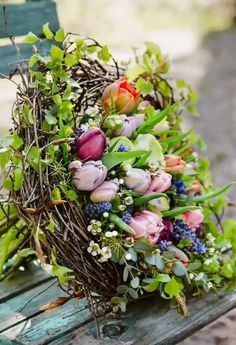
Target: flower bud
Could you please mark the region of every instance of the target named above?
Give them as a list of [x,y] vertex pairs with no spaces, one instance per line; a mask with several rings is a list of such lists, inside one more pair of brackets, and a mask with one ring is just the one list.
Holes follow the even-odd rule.
[[132,135],[141,124],[143,124],[144,120],[144,114],[139,114],[128,117],[126,115],[122,114],[120,117],[122,121],[123,125],[121,129],[117,130],[115,133],[116,136],[124,136],[130,138]]
[[160,173],[160,174],[156,176],[152,176],[151,183],[149,188],[149,192],[150,191],[157,193],[162,193],[168,190],[171,186],[171,181],[172,177],[170,174],[163,172]]
[[173,225],[171,221],[172,220],[170,220],[166,218],[165,219],[164,217],[163,222],[164,227],[161,233],[160,234],[159,240],[157,241],[165,240],[170,241],[172,240],[172,236],[174,229]]
[[138,103],[140,95],[132,85],[124,78],[117,81],[106,87],[103,93],[102,98],[102,103],[104,108],[108,113],[112,111],[121,114],[130,114],[134,110]]
[[147,159],[146,158],[146,163],[154,169],[160,168],[162,166],[164,159],[162,148],[159,142],[156,138],[156,137],[151,134],[139,134],[136,139],[135,142],[135,148],[139,150],[140,149],[141,150],[150,151],[151,153]]
[[91,201],[95,203],[108,202],[109,202],[114,199],[115,196],[119,188],[119,184],[118,182],[114,180],[109,180],[111,181],[105,181],[101,184],[94,190],[93,191],[90,196]]
[[197,180],[193,181],[193,182],[191,187],[187,189],[187,193],[190,195],[193,195],[197,193],[201,193],[202,189],[202,187],[201,183]]
[[144,210],[142,213],[133,217],[132,218],[129,224],[130,227],[135,231],[135,235],[130,235],[136,240],[140,238],[146,238],[150,241],[151,245],[155,245],[158,240],[160,234],[164,227],[162,221],[162,217],[159,215],[154,213],[147,210]]
[[170,155],[165,155],[166,169],[165,167],[166,172],[173,174],[178,173],[183,173],[185,169],[185,161],[182,160],[180,156],[172,155],[174,154],[168,154]]
[[128,171],[130,172],[129,176],[125,176],[124,179],[125,185],[130,189],[141,194],[145,194],[149,187],[151,179],[149,173],[141,169],[136,168],[132,168]]
[[83,164],[79,161],[74,161],[69,164],[69,171],[73,172],[73,177],[72,181],[77,190],[91,191],[98,187],[105,179],[107,175],[107,168],[103,165],[101,161],[89,161]]
[[102,157],[106,147],[106,137],[104,133],[98,128],[91,128],[80,136],[78,140],[76,142],[76,149],[78,157],[82,160],[98,160]]
[[204,220],[204,216],[200,210],[194,210],[192,211],[188,211],[184,213],[183,212],[183,217],[185,221],[190,228],[195,229],[199,227],[203,221]]

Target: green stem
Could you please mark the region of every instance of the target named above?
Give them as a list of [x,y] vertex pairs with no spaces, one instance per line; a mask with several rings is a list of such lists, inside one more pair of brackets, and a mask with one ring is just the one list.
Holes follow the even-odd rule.
[[147,202],[152,200],[155,199],[163,197],[167,199],[169,199],[167,195],[164,193],[152,193],[154,194],[146,195],[142,196],[136,199],[134,202],[135,205],[142,205],[147,203]]

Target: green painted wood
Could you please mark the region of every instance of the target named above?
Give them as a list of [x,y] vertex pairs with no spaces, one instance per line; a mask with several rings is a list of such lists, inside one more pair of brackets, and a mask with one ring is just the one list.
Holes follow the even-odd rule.
[[8,35],[18,36],[22,36],[26,34],[31,31],[38,35],[42,34],[42,25],[49,22],[51,30],[55,32],[59,27],[59,23],[56,8],[56,4],[52,1],[34,1],[21,4],[8,5],[6,6],[7,24],[7,34],[2,23],[4,23],[3,2],[0,6],[0,38],[10,37]]
[[84,325],[92,320],[92,317],[87,307],[87,303],[84,299],[80,301],[72,300],[59,308],[36,316],[28,319],[9,329],[3,332],[1,335],[13,340],[22,345],[45,345],[63,337]]
[[0,312],[0,333],[6,330],[6,329],[14,327],[17,324],[21,323],[27,319],[31,318],[39,314],[44,313],[39,309],[44,305],[53,301],[57,298],[67,296],[57,284],[56,280],[41,284],[37,287],[23,293],[16,297],[9,300],[1,305]]
[[15,340],[11,340],[5,337],[0,335],[0,345],[23,345],[18,342],[13,341]]
[[135,345],[175,345],[206,325],[212,322],[236,306],[236,291],[218,298],[216,295],[209,294],[201,298],[194,298],[189,301],[190,318],[185,319],[179,314],[176,309],[170,309],[168,304],[162,301],[151,299],[138,302],[128,308],[128,312],[119,319],[115,320],[111,318],[105,318],[100,321],[101,331],[102,335],[101,339],[95,339],[96,330],[93,322],[90,323],[70,334],[70,335],[48,344],[55,345],[62,345],[66,344],[75,345],[111,345]]
[[25,272],[18,271],[10,278],[5,281],[0,283],[0,303],[1,303],[21,294],[26,291],[45,282],[52,280],[53,278],[47,274],[40,268],[34,265],[30,265]]

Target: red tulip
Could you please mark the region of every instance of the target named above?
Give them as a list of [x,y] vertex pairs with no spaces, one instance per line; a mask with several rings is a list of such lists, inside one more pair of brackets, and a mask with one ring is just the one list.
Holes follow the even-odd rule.
[[106,137],[104,133],[98,128],[92,128],[80,136],[76,143],[76,148],[77,154],[79,159],[84,160],[98,160],[102,157],[106,147]]
[[114,106],[116,112],[122,114],[130,114],[136,107],[139,100],[140,95],[132,85],[124,78],[117,81],[106,87],[103,93],[102,98],[102,103],[104,108],[107,112],[111,112]]

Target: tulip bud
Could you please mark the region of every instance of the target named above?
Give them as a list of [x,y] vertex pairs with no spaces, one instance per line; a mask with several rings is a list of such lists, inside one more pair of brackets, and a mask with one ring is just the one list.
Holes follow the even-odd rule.
[[108,112],[114,111],[120,114],[130,114],[136,107],[139,100],[140,95],[130,83],[124,78],[117,81],[106,87],[103,93],[102,98],[102,102],[104,109]]
[[199,227],[203,221],[204,220],[204,216],[200,210],[194,210],[192,211],[188,211],[184,213],[183,212],[183,217],[185,221],[190,228],[195,229]]
[[130,220],[129,225],[135,232],[135,235],[131,235],[134,239],[145,238],[149,240],[151,245],[155,245],[158,240],[160,234],[164,227],[162,221],[162,217],[159,215],[154,213],[147,210],[144,210],[142,213],[131,218],[131,222]]
[[128,117],[126,115],[122,114],[120,117],[123,123],[123,124],[122,128],[116,131],[115,134],[116,136],[120,136],[131,137],[132,135],[141,124],[143,124],[144,120],[144,114],[139,114]]
[[180,156],[172,155],[174,154],[168,154],[170,155],[165,155],[166,169],[165,167],[166,172],[173,174],[178,173],[183,173],[185,169],[185,161],[182,160]]
[[154,126],[152,130],[156,132],[158,132],[165,131],[170,129],[169,122],[165,119],[164,119],[158,123]]
[[118,182],[114,180],[109,180],[111,181],[105,181],[94,190],[93,191],[90,196],[91,201],[95,203],[108,202],[112,201],[114,198],[119,188],[119,184]]
[[80,136],[78,140],[76,142],[76,149],[78,157],[82,160],[98,160],[102,157],[106,147],[106,137],[104,133],[98,128],[91,128]]
[[156,176],[152,176],[151,184],[150,185],[149,190],[156,193],[162,193],[168,190],[171,186],[171,181],[172,177],[170,174],[163,172],[160,173],[160,174]]
[[105,179],[107,175],[107,168],[103,165],[101,161],[89,161],[83,164],[79,161],[72,161],[69,166],[69,171],[73,172],[73,177],[72,181],[77,190],[91,191],[98,187]]
[[149,187],[151,179],[149,173],[141,169],[135,168],[131,168],[129,171],[129,175],[125,177],[124,178],[125,185],[130,189],[141,194],[145,194]]
[[156,137],[150,134],[139,134],[136,139],[135,144],[135,148],[139,150],[140,149],[141,150],[150,151],[151,153],[147,159],[146,162],[148,165],[156,169],[163,165],[164,158],[162,148]]
[[190,195],[193,195],[197,193],[201,193],[202,189],[202,187],[201,183],[197,180],[193,181],[193,182],[191,187],[187,189],[187,193]]

